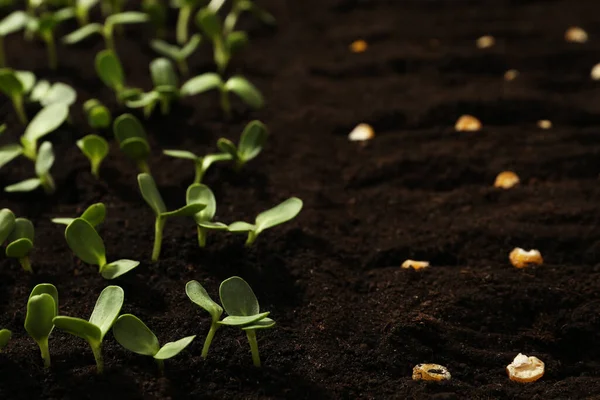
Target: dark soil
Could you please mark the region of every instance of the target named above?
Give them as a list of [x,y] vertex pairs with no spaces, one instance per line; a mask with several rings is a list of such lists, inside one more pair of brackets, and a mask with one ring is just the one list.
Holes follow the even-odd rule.
[[[47,71],[44,46],[13,36],[6,42],[9,61],[14,68],[33,70],[38,76],[75,85],[80,99],[73,109],[74,124],[50,135],[58,155],[53,171],[59,191],[50,198],[41,193],[1,195],[1,205],[35,221],[34,276],[27,276],[13,260],[0,260],[0,326],[13,330],[13,339],[0,358],[0,399],[168,398],[261,399],[593,399],[600,393],[600,187],[600,86],[589,79],[589,71],[600,59],[600,3],[596,0],[465,1],[269,0],[261,3],[276,15],[280,27],[271,30],[248,18],[241,22],[251,35],[251,45],[234,63],[230,71],[246,74],[264,93],[269,106],[253,114],[236,102],[233,121],[224,123],[214,94],[185,99],[168,117],[155,116],[145,123],[153,144],[152,169],[169,208],[181,206],[194,170],[189,162],[161,156],[161,148],[185,148],[200,154],[214,151],[219,136],[236,140],[249,119],[263,119],[273,133],[264,152],[238,174],[226,166],[216,166],[205,179],[218,198],[218,221],[250,220],[259,212],[293,195],[304,199],[305,208],[295,221],[263,233],[248,251],[243,237],[214,232],[205,251],[197,248],[193,223],[184,219],[168,221],[161,262],[150,264],[154,216],[137,191],[135,167],[114,146],[97,182],[89,173],[89,164],[73,143],[90,131],[81,112],[82,101],[97,96],[118,114],[113,95],[94,75],[93,58],[104,47],[100,39],[60,50],[60,69],[55,73]],[[166,376],[160,379],[152,359],[127,352],[108,334],[104,346],[106,373],[98,377],[88,344],[57,329],[50,338],[53,369],[44,372],[36,345],[23,329],[27,295],[36,283],[51,282],[59,288],[61,314],[88,318],[98,293],[108,284],[93,267],[80,263],[68,250],[61,227],[50,223],[50,217],[75,215],[98,200],[105,203],[109,214],[101,229],[110,259],[133,258],[143,262],[136,270],[115,281],[127,293],[123,312],[137,314],[165,343],[194,333],[199,336],[187,350],[166,363]],[[199,356],[211,317],[188,300],[183,289],[187,280],[198,279],[216,299],[220,281],[234,274],[247,280],[278,325],[258,334],[264,368],[253,368],[244,333],[232,328],[219,330],[207,361]],[[148,62],[155,56],[146,44],[152,29],[132,26],[116,41],[131,85],[149,88]],[[504,368],[520,351],[546,362],[546,375],[534,384],[509,382]],[[426,361],[443,364],[452,372],[452,381],[437,383],[411,381],[412,366]],[[546,262],[542,267],[518,270],[508,263],[508,253],[515,247],[540,249]],[[0,170],[1,187],[32,176],[31,164],[21,160]],[[1,141],[10,142],[22,133],[8,100],[1,98],[0,113],[10,128]],[[348,142],[346,135],[359,122],[372,123],[377,137],[368,143]],[[458,133],[452,129],[457,118],[469,112],[485,124],[482,132]],[[496,174],[514,169],[523,181],[509,191],[491,187]],[[194,74],[214,69],[207,43],[190,63]],[[563,33],[571,24],[583,27],[591,36],[586,44],[565,43]],[[406,258],[431,261],[433,267],[419,272],[399,268]],[[479,51],[474,41],[485,33],[497,37],[496,47]],[[347,47],[356,39],[366,39],[371,47],[363,54],[352,54]],[[513,67],[522,73],[514,82],[503,81],[503,72]],[[548,118],[555,124],[549,131],[536,128],[536,120]]]

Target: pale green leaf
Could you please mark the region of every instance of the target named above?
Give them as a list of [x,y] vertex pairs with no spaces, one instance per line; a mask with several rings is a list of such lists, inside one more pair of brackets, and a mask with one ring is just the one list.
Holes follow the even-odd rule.
[[139,188],[143,198],[147,203],[154,211],[156,215],[160,215],[166,212],[166,207],[154,180],[150,174],[144,173],[138,174],[138,182]]
[[173,357],[180,353],[183,350],[194,340],[196,335],[186,337],[174,342],[169,342],[162,346],[158,352],[154,356],[155,359],[162,360],[168,359]]
[[242,99],[244,103],[245,103],[251,107],[257,109],[263,107],[264,103],[264,99],[262,95],[258,89],[251,83],[246,79],[240,76],[234,76],[228,80],[225,84],[226,90],[234,93]]
[[112,326],[120,312],[124,301],[124,292],[122,288],[118,286],[108,286],[103,290],[99,296],[91,316],[89,322],[100,328],[101,334],[101,340]]
[[260,313],[260,309],[258,301],[254,293],[245,280],[237,276],[234,276],[223,281],[220,286],[219,293],[222,305],[229,316],[252,316]]
[[211,315],[213,323],[217,322],[220,318],[223,312],[223,308],[218,304],[214,302],[203,286],[197,281],[194,280],[187,283],[185,290],[188,297],[191,301],[199,306],[205,310]]
[[138,318],[131,314],[122,314],[116,321],[113,327],[113,334],[118,343],[128,350],[141,355],[154,356],[160,349],[159,341],[153,332]]
[[27,127],[23,136],[29,143],[36,143],[41,138],[57,129],[68,118],[68,106],[61,103],[56,103],[43,108],[42,110],[37,113]]
[[87,221],[81,218],[76,218],[68,225],[65,231],[65,238],[70,248],[75,254],[79,258],[86,263],[103,267],[106,263],[106,257],[104,244],[102,239],[91,224]]
[[214,73],[206,73],[192,78],[183,84],[180,89],[181,96],[190,96],[202,93],[210,90],[219,88],[223,83],[221,78],[218,74]]
[[45,141],[40,146],[35,164],[36,175],[41,178],[42,177],[49,172],[55,160],[52,144],[51,142]]
[[264,230],[291,220],[299,214],[303,206],[303,202],[298,198],[292,197],[272,208],[259,214],[256,218],[255,224],[257,228],[256,231],[257,234]]
[[91,23],[80,28],[63,37],[62,42],[66,44],[74,44],[79,42],[95,34],[102,34],[103,30],[103,26],[98,23]]
[[5,192],[29,192],[34,190],[38,188],[41,184],[40,178],[31,178],[5,187]]
[[114,279],[130,271],[135,268],[140,264],[139,261],[124,259],[114,261],[104,265],[101,269],[100,272],[103,278],[110,280],[110,279]]

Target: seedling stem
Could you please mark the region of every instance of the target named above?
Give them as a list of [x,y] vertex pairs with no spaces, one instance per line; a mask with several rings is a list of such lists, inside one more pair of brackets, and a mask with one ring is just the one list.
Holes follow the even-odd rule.
[[157,216],[155,223],[155,238],[152,255],[152,261],[158,261],[160,255],[162,243],[162,233],[166,222],[166,218],[161,216]]
[[146,161],[144,160],[139,160],[137,164],[138,170],[142,173],[150,173],[150,169]]
[[227,90],[222,85],[219,90],[220,90],[220,98],[221,106],[225,115],[227,119],[231,118],[231,105],[229,99]]
[[56,70],[58,62],[57,60],[56,47],[54,37],[52,34],[48,34],[43,36],[44,40],[47,44],[47,48],[49,64],[50,69],[55,70]]
[[250,345],[252,356],[254,366],[259,367],[261,366],[261,363],[259,354],[258,347],[255,330],[247,330],[246,332],[248,340]]
[[44,361],[44,367],[46,368],[50,368],[51,364],[50,351],[49,353],[48,337],[45,337],[45,338],[39,341],[38,344],[40,348],[41,354],[41,356]]
[[189,20],[192,13],[192,6],[183,6],[180,10],[178,18],[176,30],[177,42],[182,45],[188,41],[188,30]]
[[90,341],[89,343],[93,353],[96,362],[97,368],[97,372],[98,374],[102,374],[104,368],[102,352],[102,346],[101,342],[99,343],[93,343]]
[[23,97],[21,96],[14,96],[12,99],[13,104],[15,111],[16,112],[21,123],[25,125],[29,122],[28,121],[24,108],[23,103]]
[[211,326],[207,336],[204,343],[202,352],[201,354],[202,358],[206,359],[213,339],[216,332],[220,326],[215,324],[211,324]]
[[22,258],[19,258],[19,261],[22,267],[26,272],[33,273],[29,256],[26,256]]

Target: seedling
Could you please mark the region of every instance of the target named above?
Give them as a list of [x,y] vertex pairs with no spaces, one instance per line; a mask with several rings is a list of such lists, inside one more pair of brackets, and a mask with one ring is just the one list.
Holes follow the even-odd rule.
[[179,81],[171,62],[165,58],[159,58],[152,61],[150,65],[150,70],[154,88],[151,92],[141,94],[138,98],[127,101],[126,106],[133,108],[143,108],[145,116],[149,117],[157,103],[161,103],[161,110],[163,115],[169,114],[170,108],[170,103],[179,97]]
[[11,99],[14,108],[21,123],[26,124],[28,121],[23,104],[24,97],[33,87],[35,83],[35,76],[33,73],[25,71],[16,71],[6,68],[2,68],[0,71],[0,91],[6,95]]
[[188,30],[189,20],[193,12],[194,8],[198,6],[199,2],[198,0],[178,0],[174,3],[179,7],[179,13],[176,28],[176,37],[178,44],[183,45],[188,41]]
[[69,7],[53,12],[43,12],[39,18],[29,16],[27,30],[37,33],[46,44],[48,56],[48,60],[50,69],[54,70],[57,68],[58,62],[56,51],[55,37],[54,32],[60,23],[75,16],[75,12],[73,8]]
[[169,342],[161,347],[155,334],[138,318],[131,314],[124,314],[117,319],[113,327],[113,334],[115,338],[122,346],[128,350],[138,354],[150,356],[155,359],[162,374],[164,370],[164,360],[172,358],[178,354],[183,350],[195,339],[195,335],[186,337],[174,342]]
[[225,34],[229,33],[233,31],[241,14],[245,12],[250,12],[256,16],[261,22],[272,26],[276,24],[275,18],[268,12],[260,8],[251,0],[233,0],[233,5],[230,12],[225,19],[224,24],[224,30]]
[[24,326],[27,332],[39,346],[41,352],[41,356],[44,361],[44,367],[49,369],[51,362],[48,341],[50,335],[54,327],[53,319],[58,315],[58,292],[55,286],[51,284],[39,284],[35,286],[30,295],[27,304],[27,312]]
[[240,277],[234,276],[223,281],[220,286],[219,293],[222,305],[228,316],[217,323],[223,325],[236,326],[245,331],[250,345],[254,367],[260,367],[261,363],[256,336],[256,330],[272,328],[275,324],[275,321],[267,317],[269,312],[261,312],[258,301],[254,293],[248,284]]
[[223,152],[230,155],[232,160],[234,160],[236,169],[238,170],[242,168],[244,164],[253,159],[261,152],[268,135],[267,127],[261,122],[257,120],[254,120],[247,124],[241,136],[238,146],[236,147],[234,143],[227,139],[223,138],[219,139],[216,146]]
[[80,26],[84,26],[88,24],[89,20],[89,10],[98,4],[100,0],[76,0],[75,9],[75,13]]
[[205,247],[206,243],[206,236],[209,230],[227,230],[227,225],[219,222],[213,222],[212,220],[216,212],[216,200],[214,195],[208,186],[200,184],[193,184],[187,189],[186,196],[186,201],[187,205],[196,203],[205,204],[205,208],[194,215],[194,219],[197,225],[198,242],[200,247]]
[[15,227],[15,222],[16,218],[14,214],[10,209],[5,208],[0,210],[0,245],[2,245],[7,239]]
[[231,106],[229,96],[230,91],[234,93],[245,103],[252,108],[257,109],[263,107],[264,103],[263,96],[257,88],[245,78],[241,76],[233,76],[224,82],[219,74],[208,72],[192,78],[183,84],[180,90],[181,96],[192,96],[212,90],[217,89],[220,94],[220,102],[222,110],[227,117],[231,117]]
[[211,154],[201,157],[189,151],[181,150],[164,150],[163,153],[168,156],[181,159],[193,160],[195,167],[195,174],[194,183],[201,183],[202,180],[206,172],[211,165],[216,162],[231,160],[231,155],[226,153]]
[[6,67],[6,61],[4,49],[4,38],[11,34],[21,30],[25,28],[27,24],[28,18],[27,14],[23,11],[14,11],[5,17],[0,23],[0,67]]
[[5,253],[7,257],[17,258],[23,269],[27,272],[33,273],[30,262],[29,253],[33,249],[34,233],[34,227],[30,220],[23,218],[16,218],[14,221],[14,225],[6,240],[8,244],[6,245]]
[[92,23],[84,26],[72,32],[63,38],[62,41],[67,44],[74,44],[80,42],[94,34],[98,34],[102,35],[105,41],[106,48],[109,50],[116,51],[114,43],[114,30],[115,26],[120,25],[134,24],[146,22],[150,19],[147,14],[140,12],[130,11],[111,15],[107,17],[104,24],[96,23]]
[[140,121],[134,116],[130,114],[123,114],[114,120],[113,125],[113,133],[119,144],[121,151],[129,158],[135,162],[139,171],[149,173],[150,171],[147,161],[150,154],[150,146],[147,140],[147,135]]
[[154,180],[150,174],[146,173],[142,173],[138,175],[138,182],[140,191],[146,203],[150,206],[156,215],[155,224],[155,236],[152,257],[152,261],[158,261],[160,254],[162,243],[162,235],[166,220],[170,217],[193,216],[206,207],[205,204],[196,203],[190,204],[173,211],[167,211],[166,207]]
[[292,197],[272,208],[259,214],[256,218],[254,224],[239,221],[233,223],[228,226],[228,231],[236,233],[248,233],[246,244],[247,248],[252,245],[259,234],[266,229],[279,225],[292,219],[302,210],[303,202],[298,198]]
[[0,332],[0,353],[2,353],[3,349],[6,347],[12,336],[12,332],[10,330],[6,329],[1,329]]
[[114,323],[121,310],[124,299],[124,292],[122,288],[118,286],[108,286],[103,290],[98,298],[89,321],[78,318],[63,316],[58,316],[53,319],[54,325],[70,334],[85,339],[91,347],[96,363],[98,373],[102,373],[104,368],[102,353],[102,342],[104,337]]
[[7,186],[4,190],[7,192],[27,192],[32,191],[41,186],[47,194],[51,194],[55,192],[56,189],[53,177],[50,173],[50,170],[55,160],[52,143],[47,141],[42,143],[36,156],[35,163],[35,167],[36,177],[27,179],[12,185]]
[[109,146],[107,141],[102,137],[94,134],[90,134],[79,140],[76,143],[79,148],[88,159],[90,162],[91,168],[91,172],[97,179],[99,176],[99,169],[102,162],[109,152]]
[[120,61],[114,51],[110,50],[103,50],[96,55],[95,64],[96,72],[105,85],[112,89],[115,93],[117,99],[120,103],[124,101],[138,96],[141,92],[139,89],[133,88],[127,88],[125,85],[125,79],[123,69]]
[[204,343],[202,352],[201,354],[204,359],[206,359],[213,339],[216,332],[220,327],[219,323],[218,323],[223,312],[223,309],[220,305],[213,301],[204,288],[198,281],[191,281],[186,284],[186,294],[190,300],[208,312],[212,318],[210,329]]
[[[104,222],[106,214],[106,209],[104,203],[95,203],[88,207],[79,218],[83,219],[89,223],[94,228],[103,222]],[[57,224],[68,225],[77,218],[54,218],[50,221]]]
[[139,261],[123,259],[107,263],[104,242],[92,225],[86,219],[80,218],[75,218],[67,227],[65,231],[65,238],[70,248],[76,256],[86,263],[98,266],[100,275],[107,280],[116,278],[126,273],[135,268],[139,265]]
[[99,129],[100,128],[107,128],[111,125],[112,118],[111,114],[108,108],[102,104],[99,100],[95,99],[90,99],[85,102],[83,106],[84,111],[87,117],[89,125],[93,128]]
[[32,90],[30,98],[32,101],[36,101],[40,103],[42,107],[45,107],[57,103],[62,103],[69,106],[75,103],[77,97],[77,93],[73,87],[61,82],[54,83],[52,86],[47,80],[42,80],[37,83]]
[[195,52],[201,42],[201,36],[195,33],[185,45],[181,47],[174,45],[172,45],[160,39],[155,39],[151,41],[151,48],[161,55],[170,58],[176,63],[180,73],[183,76],[189,76],[189,70],[187,62],[187,58]]

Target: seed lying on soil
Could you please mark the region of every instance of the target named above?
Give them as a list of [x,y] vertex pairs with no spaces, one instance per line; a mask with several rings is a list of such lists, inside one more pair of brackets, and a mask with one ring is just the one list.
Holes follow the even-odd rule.
[[545,365],[541,360],[533,356],[527,356],[519,353],[512,362],[506,368],[510,380],[523,383],[533,382],[539,379],[544,375]]
[[597,63],[592,69],[590,74],[592,79],[595,80],[600,80],[600,63]]
[[505,171],[498,174],[495,180],[494,186],[499,188],[508,189],[516,185],[520,182],[518,175],[511,171]]
[[537,126],[541,129],[551,129],[552,127],[552,122],[549,120],[540,120],[537,122]]
[[588,35],[586,31],[579,27],[570,27],[565,33],[565,39],[567,42],[580,43],[585,43],[588,39]]
[[415,380],[438,381],[451,379],[451,375],[447,368],[443,366],[436,364],[418,364],[413,368],[413,372],[412,379]]
[[355,40],[350,46],[350,50],[354,53],[361,53],[366,51],[368,47],[367,41],[363,40]]
[[490,47],[494,46],[495,42],[495,38],[493,36],[489,35],[485,35],[477,39],[476,44],[476,46],[480,49],[490,48]]
[[352,130],[348,136],[349,141],[364,141],[372,139],[375,135],[373,128],[369,124],[361,123]]
[[509,69],[511,70],[507,70],[504,75],[504,80],[507,81],[511,81],[517,78],[519,74],[519,71],[515,69]]
[[469,115],[462,115],[457,121],[455,125],[455,131],[478,131],[482,128],[482,124],[478,119],[473,116]]
[[413,268],[414,270],[418,270],[426,268],[430,266],[430,263],[426,261],[418,261],[407,259],[407,260],[403,262],[401,267],[405,269],[408,269]]
[[535,265],[543,265],[543,259],[540,252],[534,249],[527,251],[521,248],[514,248],[509,255],[509,259],[512,265],[517,268],[522,268]]

